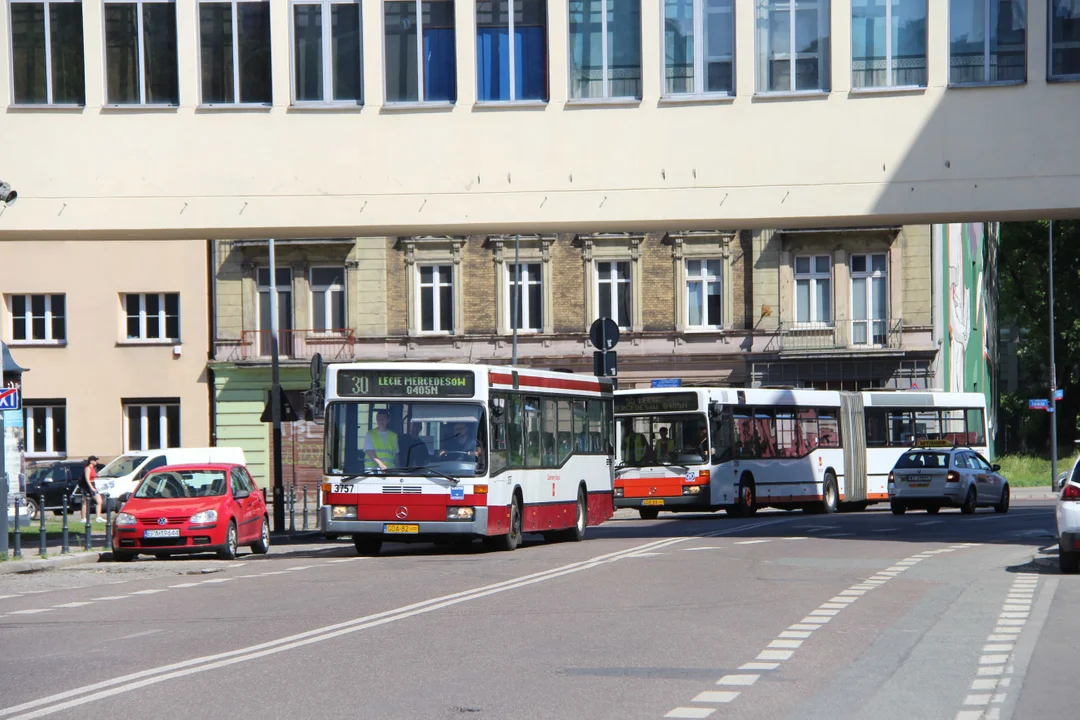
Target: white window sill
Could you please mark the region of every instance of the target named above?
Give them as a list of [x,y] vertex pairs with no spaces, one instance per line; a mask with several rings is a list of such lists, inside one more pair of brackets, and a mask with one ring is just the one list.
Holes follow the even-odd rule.
[[759,91],[754,93],[753,100],[757,101],[805,99],[819,99],[826,98],[830,95],[830,91],[822,90],[810,90],[806,91]]
[[689,326],[683,329],[684,334],[691,335],[717,334],[726,332],[726,328],[719,326],[709,326],[703,327]]
[[8,346],[13,347],[66,347],[67,343],[66,339],[58,340],[40,340],[35,339],[31,340],[13,340],[7,341]]
[[1080,82],[1080,75],[1072,75],[1063,75],[1057,76],[1047,75],[1047,83],[1059,84],[1066,83],[1073,83]]
[[549,101],[543,100],[518,100],[508,101],[500,100],[498,101],[479,101],[473,106],[473,110],[527,109],[542,109],[547,107]]
[[219,104],[201,104],[196,106],[196,112],[255,112],[268,111],[272,109],[272,103],[223,103]]
[[588,107],[639,107],[641,103],[641,98],[623,97],[617,97],[615,98],[576,98],[567,100],[565,106],[569,108]]
[[126,338],[118,341],[118,345],[123,346],[173,346],[182,344],[179,339],[148,339]]
[[8,105],[8,109],[14,111],[54,111],[80,112],[86,109],[86,105],[68,104],[48,104],[44,103],[38,104],[29,104],[24,103]]
[[849,92],[849,96],[871,96],[894,95],[906,95],[923,94],[928,89],[924,86],[896,86],[894,87],[874,87],[852,88]]
[[707,104],[729,104],[733,103],[735,99],[735,95],[726,93],[715,93],[693,94],[688,93],[684,94],[675,94],[663,95],[658,101],[658,106],[673,106]]
[[418,331],[414,337],[453,337],[455,334],[451,331]]
[[361,102],[300,102],[294,101],[288,108],[288,112],[357,112],[363,109],[365,105]]
[[179,111],[179,105],[149,104],[133,104],[106,104],[101,107],[102,112],[158,112],[163,113]]
[[58,452],[36,452],[26,451],[25,456],[26,460],[40,460],[57,459],[61,460],[66,458],[68,454],[64,451]]
[[950,82],[946,87],[950,90],[956,90],[984,88],[1021,86],[1027,84],[1027,80],[1015,80],[1013,81],[1003,81],[987,82],[969,83],[955,84]]
[[431,112],[452,110],[455,106],[455,103],[447,101],[434,101],[426,102],[390,102],[381,106],[380,110],[384,112],[404,112],[427,111]]

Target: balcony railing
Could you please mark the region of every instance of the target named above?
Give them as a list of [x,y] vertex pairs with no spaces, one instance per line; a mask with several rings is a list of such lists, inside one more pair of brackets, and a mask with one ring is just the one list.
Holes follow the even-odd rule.
[[[351,360],[355,358],[355,338],[353,329],[307,330],[279,330],[279,357],[286,359],[311,359],[317,352],[326,360]],[[242,331],[240,343],[231,349],[226,361],[269,360],[271,356],[271,332],[268,330]]]
[[782,322],[765,348],[766,352],[805,352],[839,350],[857,351],[901,348],[903,340],[903,318],[893,318],[870,320],[856,320],[835,318],[829,323]]

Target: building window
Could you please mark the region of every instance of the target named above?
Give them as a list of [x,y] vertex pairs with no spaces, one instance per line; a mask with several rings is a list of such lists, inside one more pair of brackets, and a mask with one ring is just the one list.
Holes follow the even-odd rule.
[[180,404],[178,399],[155,401],[124,401],[124,452],[138,451],[180,447]]
[[476,5],[478,102],[493,101],[548,100],[547,28],[547,13],[546,0],[478,0]]
[[852,88],[923,87],[927,86],[927,0],[852,0]]
[[139,293],[123,295],[123,300],[126,313],[126,336],[128,340],[163,341],[179,342],[179,293]]
[[361,9],[360,3],[355,0],[338,1],[328,0],[293,0],[293,99],[295,103],[337,103],[362,104]]
[[734,94],[734,0],[665,0],[665,24],[664,28],[665,58],[665,94],[696,94],[711,93]]
[[37,294],[33,295],[12,295],[7,299],[11,317],[10,338],[12,342],[63,342],[66,338],[65,307],[65,294]]
[[950,85],[1026,82],[1026,12],[1027,0],[950,0]]
[[615,320],[620,328],[629,329],[631,325],[632,311],[631,301],[632,297],[631,263],[627,261],[611,262],[596,262],[597,312],[599,317],[609,317]]
[[[281,355],[294,356],[294,345],[292,291],[292,268],[276,267],[276,286],[278,306],[278,348]],[[256,272],[256,279],[259,308],[259,354],[264,357],[272,355],[271,311],[270,270],[266,267],[259,267]]]
[[757,29],[758,76],[757,87],[758,92],[785,92],[828,91],[830,87],[830,11],[829,0],[757,0]]
[[802,324],[832,324],[831,304],[832,295],[831,280],[831,258],[827,254],[817,256],[796,256],[795,261],[795,314],[796,322]]
[[419,277],[419,300],[421,331],[429,333],[452,333],[454,329],[453,323],[454,309],[453,265],[423,265],[418,267]]
[[867,254],[852,255],[849,263],[852,287],[852,343],[858,345],[866,344],[883,345],[887,344],[888,296],[887,254]]
[[177,54],[176,8],[174,0],[141,0],[127,1],[107,0],[104,9],[106,78],[107,104],[134,104],[179,105]]
[[[507,305],[510,309],[510,327],[532,332],[541,332],[543,328],[543,310],[542,265],[538,263],[522,263],[516,266],[512,263],[507,265],[508,281],[507,286],[508,296]],[[518,271],[520,275],[520,288],[517,283]],[[514,306],[515,290],[518,306]]]
[[687,305],[687,327],[693,329],[716,329],[722,327],[722,259],[696,259],[686,261]]
[[1080,79],[1080,0],[1050,0],[1050,77],[1059,78]]
[[454,4],[453,0],[384,0],[385,81],[387,102],[456,102],[456,66]]
[[312,268],[310,272],[311,299],[313,330],[320,331],[341,330],[345,328],[345,270],[342,266],[330,268]]
[[13,102],[17,105],[85,105],[85,85],[82,0],[50,0],[31,2],[23,0],[11,0],[10,11],[12,60]]
[[24,419],[26,443],[26,451],[28,455],[61,455],[66,453],[66,404],[64,400],[26,401],[24,408]]
[[570,98],[575,99],[616,98],[641,98],[641,31],[640,0],[570,0],[569,5],[570,58]]
[[270,104],[272,100],[270,6],[265,0],[234,0],[230,2],[199,2],[199,21],[201,80],[201,103],[206,104]]

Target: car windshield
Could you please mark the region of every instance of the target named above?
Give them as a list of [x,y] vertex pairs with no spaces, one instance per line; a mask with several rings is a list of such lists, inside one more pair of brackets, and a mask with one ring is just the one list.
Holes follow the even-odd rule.
[[896,463],[895,468],[902,469],[947,469],[949,462],[949,454],[942,452],[907,452],[900,457]]
[[676,415],[636,415],[617,418],[620,434],[620,462],[628,466],[704,464],[708,462],[709,454],[708,427],[706,417],[702,412]]
[[192,498],[222,496],[226,493],[227,485],[226,473],[221,470],[179,470],[155,472],[150,474],[142,481],[134,494],[135,498],[157,499]]
[[421,402],[361,402],[333,403],[328,407],[325,427],[326,469],[330,475],[356,475],[360,474],[434,476],[441,474],[453,477],[482,475],[486,470],[487,429],[484,408],[476,404],[425,401]]
[[26,480],[28,482],[37,482],[46,478],[50,473],[54,466],[51,463],[46,465],[34,465],[29,467],[28,470]]
[[98,477],[107,478],[117,478],[126,476],[131,474],[146,460],[146,456],[142,455],[121,455],[109,463],[98,473]]

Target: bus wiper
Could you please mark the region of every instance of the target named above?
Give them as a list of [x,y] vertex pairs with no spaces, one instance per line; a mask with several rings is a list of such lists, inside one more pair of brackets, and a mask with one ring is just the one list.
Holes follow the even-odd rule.
[[339,481],[339,484],[347,484],[359,481],[364,477],[373,476],[380,476],[385,472],[378,468],[364,468],[360,474],[351,474],[350,476],[344,477]]
[[427,466],[409,466],[405,467],[397,467],[388,469],[387,472],[400,472],[407,473],[420,471],[424,471],[432,474],[447,480],[454,484],[458,484],[460,481],[459,479],[443,472]]

